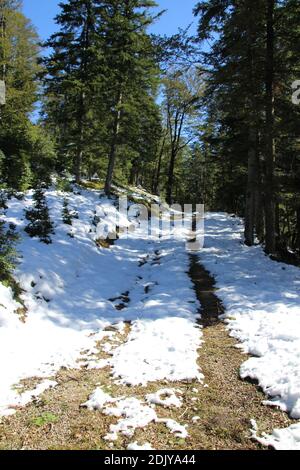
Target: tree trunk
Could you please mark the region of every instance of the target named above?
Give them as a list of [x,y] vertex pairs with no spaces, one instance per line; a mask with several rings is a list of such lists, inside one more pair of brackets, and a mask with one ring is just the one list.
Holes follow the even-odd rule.
[[174,177],[175,161],[176,159],[177,153],[175,149],[172,149],[171,154],[170,164],[169,168],[168,177],[167,187],[166,198],[167,203],[170,205],[173,203],[173,199],[172,195],[173,191]]
[[249,139],[248,162],[248,179],[247,190],[246,203],[245,226],[245,243],[249,246],[254,246],[255,230],[255,215],[256,205],[257,179],[257,175],[256,140],[256,130],[252,127],[249,131]]
[[112,136],[110,151],[109,158],[109,162],[107,172],[105,187],[105,192],[108,197],[111,193],[111,188],[112,184],[115,165],[117,148],[118,142],[119,130],[120,132],[121,115],[122,97],[122,93],[120,90],[118,97],[115,113],[114,121],[113,125]]
[[5,9],[4,11],[5,4],[1,6],[0,15],[0,37],[1,41],[0,44],[2,43],[2,47],[0,47],[2,65],[0,73],[1,73],[0,80],[4,81],[3,82],[2,89],[3,87],[3,95],[0,99],[0,123],[2,119],[2,108],[3,110],[6,102],[6,55],[5,50],[6,46],[5,42],[6,36],[6,24]]
[[[282,250],[284,243],[283,239],[281,244],[281,239],[280,220],[280,209],[278,200],[277,200],[275,201],[274,201],[275,221],[275,241],[276,249],[278,249],[278,246]],[[287,220],[287,224],[289,225],[289,220]],[[288,232],[289,233],[290,233],[289,229]]]
[[164,137],[159,155],[157,167],[155,174],[153,186],[153,193],[156,194],[158,193],[159,187],[160,178],[161,170],[162,159],[165,147],[166,139],[166,137]]
[[267,43],[266,66],[266,144],[265,167],[265,228],[266,232],[265,239],[265,249],[266,253],[270,254],[274,253],[276,248],[275,243],[275,214],[274,191],[274,173],[275,151],[274,128],[274,20],[275,0],[267,0]]
[[296,212],[296,238],[295,247],[298,254],[300,253],[300,206],[298,206]]
[[5,45],[6,33],[6,23],[5,10],[4,10],[6,6],[4,1],[4,3],[1,7],[0,16],[1,14],[0,21],[0,31],[2,46],[1,57],[2,63],[1,78],[5,83],[6,75],[6,56],[5,51],[6,43]]
[[255,224],[256,234],[261,244],[264,240],[264,203],[262,195],[262,189],[261,172],[259,154],[259,136],[257,136],[257,151],[256,155],[257,169],[257,184],[255,198]]
[[81,179],[81,173],[83,153],[83,149],[84,127],[85,105],[85,96],[84,92],[81,92],[80,98],[80,102],[78,118],[78,134],[79,138],[76,151],[75,166],[75,173],[76,183],[80,185]]
[[257,106],[254,63],[255,53],[255,45],[256,37],[254,29],[253,6],[253,0],[246,2],[246,12],[248,20],[247,30],[248,42],[248,47],[247,58],[249,70],[249,82],[250,86],[248,99],[249,103],[249,125],[248,152],[248,176],[246,202],[245,221],[245,242],[249,247],[254,245],[256,229],[256,219],[257,201],[259,188],[258,179],[259,168],[258,159],[258,147],[259,141],[258,139]]

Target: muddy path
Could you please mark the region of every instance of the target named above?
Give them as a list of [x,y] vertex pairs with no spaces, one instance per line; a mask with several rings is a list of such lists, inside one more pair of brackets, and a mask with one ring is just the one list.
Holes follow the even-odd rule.
[[261,432],[268,432],[277,427],[287,427],[293,422],[286,414],[281,411],[261,404],[266,397],[255,384],[241,379],[239,375],[240,365],[250,357],[238,350],[238,342],[230,336],[225,324],[218,317],[225,312],[225,308],[218,296],[215,280],[202,264],[198,255],[191,253],[189,275],[193,283],[197,297],[201,305],[199,312],[202,316],[201,321],[203,328],[204,343],[199,351],[199,364],[205,377],[205,381],[208,386],[202,389],[199,397],[201,410],[198,430],[199,448],[214,449],[259,449],[259,445],[249,439],[250,420],[255,418]]
[[199,257],[195,254],[190,254],[190,264],[189,275],[193,283],[197,298],[199,300],[201,307],[199,311],[202,317],[201,323],[205,328],[219,323],[219,316],[224,313],[225,309],[221,301],[216,294],[217,290],[215,286],[215,280],[205,268],[199,262]]

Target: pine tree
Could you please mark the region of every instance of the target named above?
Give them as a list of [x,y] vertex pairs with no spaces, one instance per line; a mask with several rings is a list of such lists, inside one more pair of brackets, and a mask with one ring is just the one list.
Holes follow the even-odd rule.
[[17,255],[16,245],[19,238],[16,232],[16,228],[12,223],[7,227],[5,223],[1,218],[7,208],[7,196],[5,191],[0,191],[0,282],[10,282],[11,280],[12,273],[17,263]]
[[106,0],[101,2],[102,6],[101,13],[102,19],[101,30],[104,37],[103,51],[108,80],[107,87],[107,102],[112,115],[109,156],[109,162],[106,177],[105,190],[106,194],[110,195],[118,149],[124,129],[124,122],[128,105],[134,105],[134,96],[137,90],[151,92],[156,81],[157,69],[154,60],[154,52],[150,37],[145,29],[155,20],[149,10],[157,6],[153,0]]
[[[195,11],[200,17],[198,37],[201,41],[209,37],[212,41],[212,49],[203,56],[208,70],[206,99],[208,118],[214,120],[217,138],[211,141],[219,155],[220,162],[223,166],[223,181],[225,176],[225,186],[218,185],[225,195],[229,189],[234,198],[229,204],[224,200],[227,210],[234,210],[234,199],[240,198],[239,209],[241,214],[245,216],[245,240],[247,244],[253,245],[255,233],[264,244],[266,252],[271,253],[295,244],[297,237],[297,193],[294,176],[297,172],[297,143],[299,116],[299,109],[291,103],[291,84],[299,72],[299,62],[297,58],[297,52],[299,41],[299,5],[296,1],[242,0],[236,2],[230,1],[210,0],[199,3]],[[287,231],[287,225],[294,228]]]
[[[97,93],[97,86],[101,81],[95,79],[99,71],[99,43],[96,37],[97,7],[98,2],[93,0],[69,0],[65,3],[60,4],[61,12],[55,19],[60,29],[58,33],[53,34],[43,47],[52,49],[50,56],[43,59],[43,63],[46,70],[45,81],[47,98],[45,110],[50,116],[50,120],[54,121],[54,125],[59,127],[63,138],[70,147],[71,143],[74,156],[74,169],[77,183],[81,181],[82,162],[89,140],[93,117],[89,111]],[[95,106],[100,106],[99,100]]]
[[[61,30],[45,42],[45,47],[52,47],[53,53],[43,60],[47,73],[44,79],[46,87],[46,96],[44,110],[47,124],[58,137],[59,156],[58,169],[63,170],[68,164],[70,156],[74,156],[76,180],[80,181],[82,170],[91,177],[95,172],[106,178],[106,189],[109,194],[114,172],[130,179],[130,172],[133,167],[132,162],[143,160],[145,152],[142,141],[145,132],[153,132],[153,141],[160,121],[158,108],[155,104],[155,97],[158,73],[154,60],[154,52],[150,37],[146,33],[146,28],[153,19],[146,11],[155,5],[152,1],[144,1],[130,0],[126,2],[102,0],[70,0],[61,6],[62,11],[56,20]],[[134,121],[141,108],[141,102],[145,105],[143,111],[143,123]],[[109,158],[109,170],[105,169],[107,154]]]
[[[5,81],[6,94],[5,105],[1,106],[0,114],[0,148],[5,155],[2,164],[2,180],[9,185],[21,190],[26,189],[32,183],[31,158],[33,142],[32,137],[32,131],[35,126],[30,121],[29,115],[33,110],[37,99],[38,83],[36,76],[40,69],[38,62],[39,47],[37,35],[29,20],[20,12],[20,2],[16,1],[1,0],[0,18],[1,25],[0,34],[1,38],[0,47],[0,78]],[[25,181],[27,175],[29,180]]]
[[53,223],[51,221],[47,204],[43,189],[39,187],[35,190],[33,198],[34,202],[34,208],[26,210],[26,218],[29,222],[25,229],[26,232],[32,237],[39,237],[41,242],[48,244],[52,243],[50,235],[54,233],[53,227]]

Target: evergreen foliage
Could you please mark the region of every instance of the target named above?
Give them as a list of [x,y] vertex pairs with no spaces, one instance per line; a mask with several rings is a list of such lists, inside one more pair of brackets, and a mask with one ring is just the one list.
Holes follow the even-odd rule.
[[48,244],[52,243],[50,235],[54,233],[53,227],[53,223],[51,221],[47,204],[43,188],[39,187],[35,190],[33,198],[34,202],[34,207],[30,209],[26,210],[26,218],[29,222],[25,229],[26,232],[32,237],[39,237],[41,242]]
[[256,235],[263,244],[268,253],[286,253],[290,250],[297,250],[297,234],[299,226],[299,145],[300,108],[292,103],[292,84],[300,72],[298,48],[300,33],[298,25],[300,12],[299,2],[292,1],[254,0],[227,1],[209,0],[197,3],[195,12],[199,17],[198,39],[202,41],[209,39],[212,45],[211,49],[203,54],[203,61],[207,70],[207,88],[204,102],[207,112],[207,120],[204,138],[209,147],[209,153],[220,169],[220,176],[215,181],[215,200],[222,201],[221,208],[245,216],[245,240],[248,245],[254,244]]
[[17,255],[16,245],[19,237],[16,232],[15,227],[12,223],[7,227],[5,223],[1,220],[1,216],[7,208],[7,196],[5,191],[0,191],[0,282],[9,282],[11,279],[12,273],[17,263]]
[[70,210],[68,201],[65,197],[63,204],[62,217],[64,224],[68,225],[72,225],[73,218],[74,219],[78,219],[78,214],[76,211],[72,210]]

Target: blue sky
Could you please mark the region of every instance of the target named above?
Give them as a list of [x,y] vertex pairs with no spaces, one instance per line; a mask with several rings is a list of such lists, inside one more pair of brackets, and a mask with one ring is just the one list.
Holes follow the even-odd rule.
[[[176,33],[179,27],[183,28],[187,27],[190,23],[194,22],[193,31],[196,27],[196,22],[192,12],[197,0],[157,0],[160,9],[166,9],[168,10],[160,20],[152,27],[151,32],[170,35]],[[43,40],[49,37],[55,30],[56,26],[53,20],[59,10],[58,7],[59,0],[23,0],[23,9],[26,16],[32,20],[32,22],[36,27],[40,36]]]

